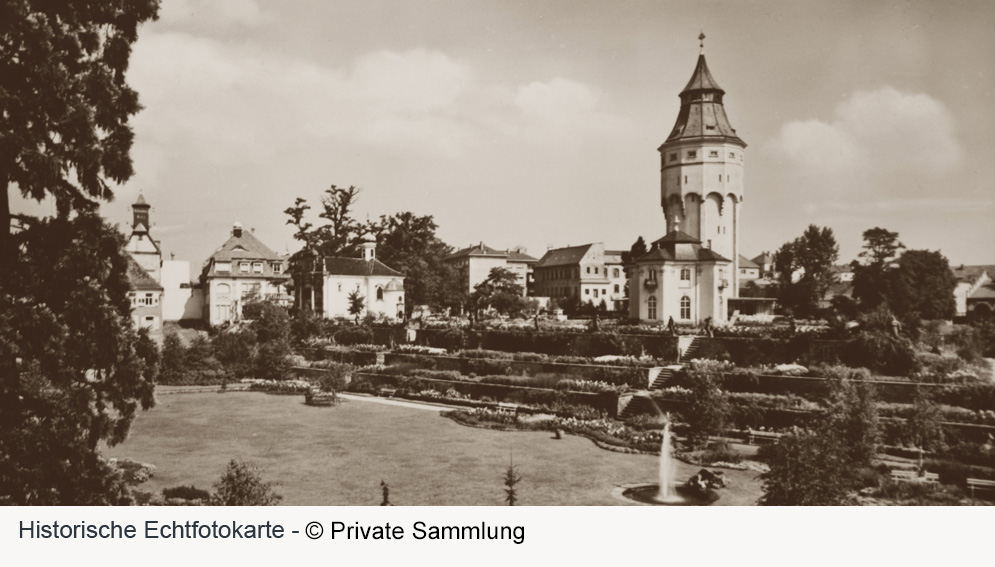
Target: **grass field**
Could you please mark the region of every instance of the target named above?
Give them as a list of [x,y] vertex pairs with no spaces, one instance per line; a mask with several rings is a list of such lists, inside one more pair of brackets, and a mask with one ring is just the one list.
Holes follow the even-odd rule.
[[[391,501],[396,505],[503,505],[502,476],[512,453],[523,479],[518,488],[521,505],[625,505],[611,494],[619,484],[654,482],[657,477],[657,456],[618,454],[600,449],[587,439],[568,435],[556,441],[549,432],[503,432],[465,427],[439,416],[438,412],[350,399],[333,409],[304,406],[302,396],[277,396],[248,392],[159,395],[157,408],[139,415],[126,442],[103,452],[109,457],[130,458],[157,466],[155,477],[141,486],[146,490],[191,484],[208,490],[224,470],[229,459],[240,458],[257,463],[264,479],[275,483],[285,505],[378,505],[381,497],[379,483],[382,478],[391,486]],[[725,471],[730,487],[721,491],[720,505],[753,505],[761,493],[757,472]],[[688,478],[698,468],[679,462],[678,479]]]

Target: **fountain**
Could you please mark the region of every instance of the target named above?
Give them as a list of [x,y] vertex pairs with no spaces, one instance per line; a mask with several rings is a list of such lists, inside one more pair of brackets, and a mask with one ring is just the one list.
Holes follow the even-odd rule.
[[676,468],[675,463],[671,455],[671,436],[670,429],[671,425],[669,421],[664,426],[661,445],[659,463],[659,484],[646,484],[631,486],[622,491],[622,496],[628,499],[647,504],[656,505],[684,506],[707,505],[718,499],[718,495],[712,490],[700,490],[686,484],[679,484],[674,481]]

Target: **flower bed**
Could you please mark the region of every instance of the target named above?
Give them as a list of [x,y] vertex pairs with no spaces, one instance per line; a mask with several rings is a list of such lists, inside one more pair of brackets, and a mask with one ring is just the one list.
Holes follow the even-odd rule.
[[302,394],[310,391],[313,387],[311,383],[305,380],[275,380],[253,379],[243,379],[240,383],[248,383],[250,391],[259,391],[274,394]]

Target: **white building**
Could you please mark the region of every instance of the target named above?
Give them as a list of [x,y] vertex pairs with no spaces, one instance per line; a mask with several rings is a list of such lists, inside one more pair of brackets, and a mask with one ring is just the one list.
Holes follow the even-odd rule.
[[233,226],[230,238],[211,255],[204,264],[201,275],[204,297],[203,317],[212,326],[240,319],[242,315],[242,307],[247,301],[255,299],[270,299],[287,304],[291,301],[286,288],[290,278],[285,272],[285,260],[254,237],[251,230],[246,232],[237,221]]
[[325,318],[350,318],[351,295],[357,292],[363,299],[363,311],[360,316],[368,314],[400,318],[405,316],[404,289],[404,275],[376,259],[376,245],[372,242],[363,242],[361,246],[362,258],[320,257],[302,261],[294,276],[295,306],[299,309],[320,314]]

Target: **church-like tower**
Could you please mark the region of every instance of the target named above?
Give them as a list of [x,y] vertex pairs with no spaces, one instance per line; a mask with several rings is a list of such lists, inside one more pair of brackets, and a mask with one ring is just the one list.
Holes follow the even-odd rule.
[[141,194],[132,206],[133,216],[132,232],[125,249],[135,260],[156,282],[160,282],[162,261],[159,243],[150,236],[150,216],[149,212],[151,207]]
[[702,52],[699,57],[691,79],[680,94],[681,105],[676,124],[665,142],[658,148],[661,155],[661,202],[666,220],[668,233],[678,229],[700,240],[704,246],[733,261],[731,288],[732,297],[738,297],[739,281],[739,255],[738,238],[740,211],[743,198],[743,175],[745,143],[731,126],[723,105],[724,90],[713,79]]

